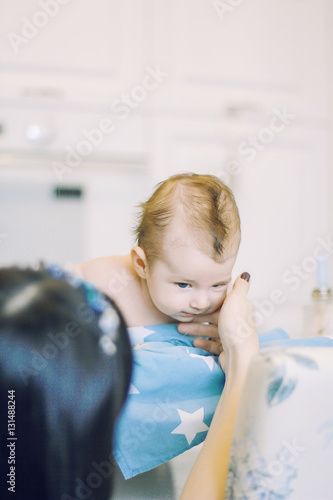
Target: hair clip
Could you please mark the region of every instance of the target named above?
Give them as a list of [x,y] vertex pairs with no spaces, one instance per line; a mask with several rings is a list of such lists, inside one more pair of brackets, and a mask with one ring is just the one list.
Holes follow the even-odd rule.
[[117,333],[118,328],[120,323],[118,315],[115,310],[110,307],[106,308],[108,309],[105,309],[100,318],[98,323],[100,328],[103,333],[112,337],[112,340],[115,340]]
[[114,342],[116,340],[118,331],[119,324],[120,324],[118,315],[115,310],[110,307],[107,307],[102,314],[98,322],[100,329],[103,333],[99,343],[105,353],[110,356],[115,354],[117,348]]
[[106,355],[111,356],[115,354],[117,350],[117,348],[115,344],[112,340],[109,335],[106,334],[101,337],[99,341],[99,345],[100,345],[103,351]]

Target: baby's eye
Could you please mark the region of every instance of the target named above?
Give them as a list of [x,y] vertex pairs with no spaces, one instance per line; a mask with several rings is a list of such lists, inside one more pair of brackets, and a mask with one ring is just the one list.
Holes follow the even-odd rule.
[[213,288],[221,288],[227,285],[224,283],[219,283],[221,284],[217,284],[213,285]]
[[180,288],[184,288],[182,289],[189,287],[190,285],[188,283],[178,282],[175,284]]

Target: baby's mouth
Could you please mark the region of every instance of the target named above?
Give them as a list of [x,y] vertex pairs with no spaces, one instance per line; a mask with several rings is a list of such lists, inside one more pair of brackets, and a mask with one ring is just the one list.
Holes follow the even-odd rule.
[[206,314],[206,312],[195,313],[181,312],[182,315],[187,317],[191,317],[200,316]]

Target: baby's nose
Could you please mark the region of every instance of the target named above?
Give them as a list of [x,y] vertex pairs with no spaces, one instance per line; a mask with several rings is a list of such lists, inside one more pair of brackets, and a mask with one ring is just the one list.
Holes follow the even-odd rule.
[[202,310],[207,309],[210,303],[208,293],[204,292],[197,292],[191,297],[190,306],[194,309]]

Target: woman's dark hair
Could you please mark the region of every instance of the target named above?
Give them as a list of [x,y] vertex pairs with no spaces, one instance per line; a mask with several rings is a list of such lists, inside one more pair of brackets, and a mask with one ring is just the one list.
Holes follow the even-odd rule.
[[132,355],[124,321],[116,305],[110,302],[92,286],[50,271],[45,268],[38,270],[14,268],[0,268],[0,459],[3,483],[0,488],[11,499],[13,490],[19,500],[108,500],[111,494],[113,469],[112,442],[116,420],[125,400],[131,377]]

